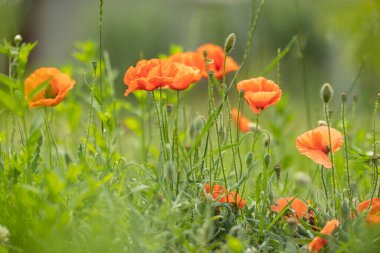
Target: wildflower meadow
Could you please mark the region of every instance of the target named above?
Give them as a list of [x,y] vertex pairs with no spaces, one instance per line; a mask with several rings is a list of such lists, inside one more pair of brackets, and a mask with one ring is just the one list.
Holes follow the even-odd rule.
[[[0,252],[189,252],[380,252],[380,192],[379,169],[380,137],[380,80],[360,78],[361,69],[370,68],[378,74],[378,66],[369,61],[354,72],[359,73],[352,83],[339,85],[325,77],[323,82],[311,85],[306,82],[309,73],[305,72],[308,38],[302,32],[296,33],[271,54],[271,59],[260,68],[251,69],[256,55],[253,46],[258,38],[256,34],[261,22],[269,22],[277,17],[262,14],[270,0],[246,1],[251,14],[240,18],[248,24],[245,41],[233,31],[222,35],[224,40],[206,41],[199,33],[199,43],[193,48],[167,42],[167,53],[151,48],[152,54],[136,51],[134,63],[122,69],[115,67],[104,43],[104,25],[109,17],[102,11],[112,5],[112,1],[99,0],[93,26],[98,30],[93,41],[76,42],[73,55],[75,62],[59,65],[48,62],[37,66],[30,64],[34,50],[44,51],[40,41],[28,41],[21,31],[1,41],[0,50],[6,66],[0,70]],[[380,8],[378,2],[366,0],[364,6],[379,20]],[[290,88],[288,76],[297,76],[303,80],[297,87]],[[296,67],[286,60],[295,56],[302,64]],[[378,30],[374,29],[368,36],[377,43]]]

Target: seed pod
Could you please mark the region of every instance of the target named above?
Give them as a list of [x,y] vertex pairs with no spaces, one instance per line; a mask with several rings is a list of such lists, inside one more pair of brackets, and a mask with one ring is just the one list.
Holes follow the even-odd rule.
[[276,164],[274,168],[277,179],[277,181],[280,180],[281,172],[281,168],[280,164]]
[[320,92],[321,98],[324,103],[328,103],[331,99],[333,96],[333,91],[332,86],[328,83],[326,83],[322,85]]
[[235,34],[233,33],[231,33],[226,39],[224,47],[224,52],[225,50],[226,54],[229,54],[233,49],[235,44],[236,38]]
[[172,113],[173,109],[173,104],[167,104],[166,108],[169,115]]
[[97,63],[98,62],[94,61],[93,60],[92,65],[94,72],[96,72],[97,68]]

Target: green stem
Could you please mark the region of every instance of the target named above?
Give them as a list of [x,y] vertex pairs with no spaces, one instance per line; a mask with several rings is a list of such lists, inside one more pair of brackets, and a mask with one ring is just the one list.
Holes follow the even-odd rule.
[[154,90],[151,91],[153,103],[156,111],[158,123],[160,135],[161,148],[162,148],[165,160],[167,159],[167,157],[164,139],[163,131],[163,127],[162,127],[160,114],[157,102],[155,96]]
[[347,183],[350,207],[352,206],[352,195],[351,188],[350,173],[349,166],[348,151],[347,136],[346,132],[345,115],[345,99],[342,99],[342,112],[341,110],[342,125],[344,138],[344,142],[345,160],[346,169]]
[[328,129],[329,146],[330,157],[332,166],[331,168],[332,172],[333,186],[333,198],[334,208],[337,214],[337,208],[335,196],[336,192],[336,185],[335,172],[335,168],[334,163],[332,146],[331,137],[330,125],[330,121],[328,113],[328,103],[324,103],[324,108],[327,125]]

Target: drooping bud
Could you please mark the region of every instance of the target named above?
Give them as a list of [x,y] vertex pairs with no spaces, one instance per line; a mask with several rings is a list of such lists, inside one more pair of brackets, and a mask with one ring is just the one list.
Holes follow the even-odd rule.
[[231,33],[226,39],[224,47],[224,52],[225,50],[226,54],[229,54],[233,49],[235,44],[236,38],[235,34],[233,33]]
[[203,53],[204,58],[206,59],[207,57],[207,52],[208,51],[204,50]]
[[320,92],[321,98],[324,103],[328,103],[331,99],[333,96],[333,91],[332,86],[328,83],[326,83],[322,85]]

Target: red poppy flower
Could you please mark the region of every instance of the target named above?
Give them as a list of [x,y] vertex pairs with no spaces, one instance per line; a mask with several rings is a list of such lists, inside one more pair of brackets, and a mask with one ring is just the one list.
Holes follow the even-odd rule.
[[[308,219],[312,216],[311,215],[308,211],[308,207],[305,202],[297,198],[294,198],[293,202],[292,202],[289,207],[295,212],[292,214],[290,214],[286,216],[287,220],[289,218],[298,218],[297,217],[301,219],[304,218]],[[294,197],[285,197],[277,200],[275,204],[271,206],[271,210],[274,212],[280,213],[288,204],[293,198]]]
[[[43,67],[36,70],[25,80],[25,84],[24,88],[25,98],[28,102],[30,108],[34,107],[45,106],[54,106],[60,103],[64,98],[68,92],[70,90],[74,87],[75,81],[70,79],[68,75],[63,73],[59,70],[55,68],[49,68]],[[41,88],[41,85],[47,85],[38,91],[37,90]]]
[[149,91],[154,90],[160,87],[170,87],[171,89],[180,90],[186,89],[191,83],[198,81],[201,77],[198,70],[191,67],[186,66],[182,64],[173,62],[169,60],[155,59],[149,60],[142,60],[137,63],[136,67],[129,67],[124,77],[124,82],[128,87],[124,95],[126,96],[130,93],[136,90],[145,90]]
[[[221,79],[223,76],[224,61],[225,53],[222,47],[219,46],[214,44],[204,44],[197,49],[196,52],[202,56],[204,51],[208,52],[207,53],[207,59],[213,60],[212,61],[212,63],[208,64],[208,68],[209,70],[214,72],[214,76],[218,79]],[[239,65],[229,56],[226,57],[225,72],[226,74],[230,72],[235,71],[239,69]],[[203,62],[201,70],[201,73],[204,78],[208,78],[208,74],[206,69],[206,65],[204,61]]]
[[[370,208],[366,218],[366,222],[368,225],[372,225],[379,224],[380,222],[380,199],[378,198],[373,198],[372,201],[372,205]],[[370,204],[371,200],[367,200],[367,201],[362,202],[358,205],[357,210],[360,213],[362,213],[368,209]]]
[[246,202],[244,199],[242,199],[240,195],[233,191],[229,192],[225,201],[226,202],[230,204],[231,206],[235,206],[241,209],[245,206]]
[[[318,252],[327,244],[328,240],[325,238],[323,238],[318,236],[313,239],[313,240],[308,246],[308,250],[310,253],[314,252]],[[328,236],[332,236],[331,235],[335,229],[339,227],[340,224],[338,220],[331,220],[327,222],[325,226],[320,232],[320,233]]]
[[196,52],[184,52],[180,53],[177,53],[173,55],[170,56],[169,59],[170,60],[174,62],[181,63],[187,66],[189,66],[200,70],[204,68],[205,64],[205,62],[202,55]]
[[[251,131],[254,125],[253,124],[250,120],[244,117],[243,116],[241,112],[239,114],[237,109],[233,108],[231,112],[231,113],[233,120],[238,126],[241,132],[247,132]],[[238,113],[239,115],[239,120],[238,117]]]
[[225,198],[227,198],[223,195],[225,195],[226,191],[223,187],[222,185],[216,184],[213,186],[213,190],[211,192],[211,186],[209,184],[205,184],[205,189],[206,193],[211,194],[212,196],[215,200],[219,200],[223,199],[224,200],[220,202],[225,202]]
[[343,143],[343,137],[341,133],[337,130],[330,127],[331,140],[331,144],[332,150],[328,150],[329,142],[329,134],[327,126],[320,126],[303,134],[297,137],[296,142],[297,148],[301,154],[305,155],[311,159],[318,164],[322,165],[326,168],[331,168],[332,166],[331,162],[328,156],[329,152],[334,152],[340,149]]
[[240,81],[237,85],[237,89],[240,91],[244,91],[244,97],[251,109],[255,114],[259,114],[261,111],[259,110],[265,110],[268,106],[276,104],[281,98],[282,92],[278,85],[274,83],[274,82],[263,77],[257,77],[259,78],[254,78],[246,80]]

